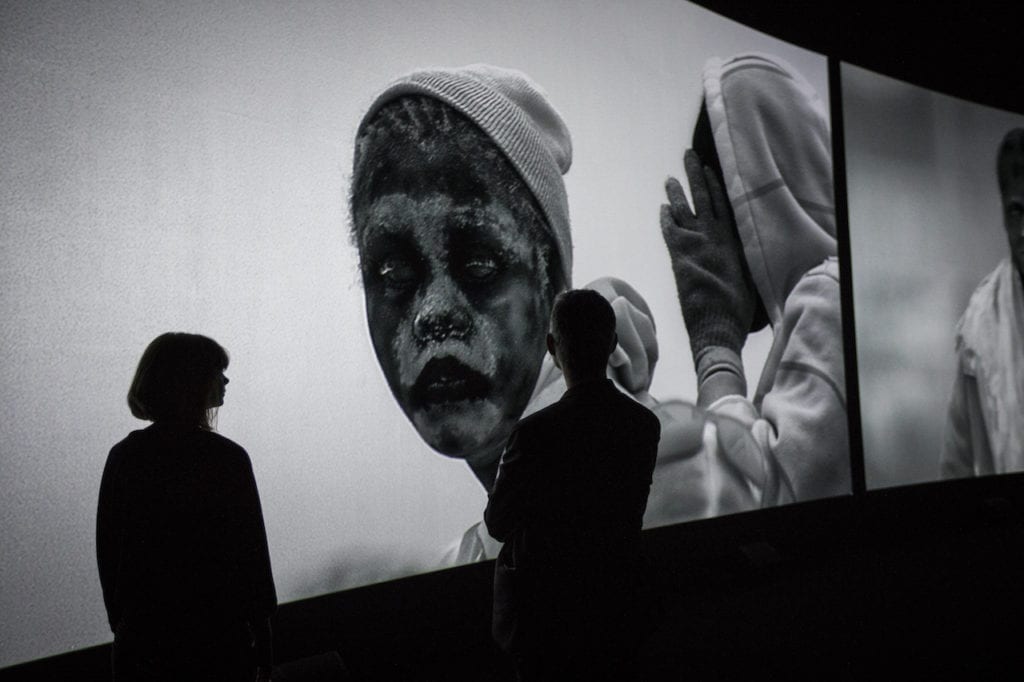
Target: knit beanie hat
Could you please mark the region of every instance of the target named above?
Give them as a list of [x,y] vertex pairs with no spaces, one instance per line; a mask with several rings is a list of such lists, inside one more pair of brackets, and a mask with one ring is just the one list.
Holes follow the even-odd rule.
[[569,132],[562,118],[551,105],[542,89],[522,72],[483,64],[474,64],[458,68],[433,68],[417,70],[394,81],[374,100],[361,121],[357,137],[380,108],[388,102],[405,95],[426,95],[438,99],[466,116],[491,138],[521,176],[543,210],[560,258],[566,284],[571,283],[572,249],[566,190],[562,176],[571,166],[572,148]]

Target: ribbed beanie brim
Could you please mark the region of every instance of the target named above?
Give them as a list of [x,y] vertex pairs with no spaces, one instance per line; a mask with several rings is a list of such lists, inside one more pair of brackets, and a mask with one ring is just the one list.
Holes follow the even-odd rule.
[[458,68],[434,68],[417,70],[394,81],[378,95],[362,119],[357,136],[384,104],[401,96],[417,94],[431,96],[447,104],[466,116],[489,136],[508,159],[530,189],[544,213],[561,261],[561,268],[567,284],[571,284],[572,246],[566,191],[562,175],[568,171],[572,158],[571,138],[564,121],[548,100],[543,90],[522,72],[483,64],[475,64]]

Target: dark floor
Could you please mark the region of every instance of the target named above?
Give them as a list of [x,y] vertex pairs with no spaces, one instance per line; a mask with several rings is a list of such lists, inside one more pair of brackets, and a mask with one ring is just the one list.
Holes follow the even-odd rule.
[[[636,680],[725,680],[738,678],[860,680],[942,676],[955,679],[1021,678],[1024,666],[1019,620],[1024,608],[1024,474],[995,480],[942,484],[873,494],[866,500],[829,500],[646,531],[648,630]],[[283,605],[276,616],[275,645],[280,668],[279,682],[342,679],[364,681],[467,680],[513,680],[510,663],[489,639],[491,564],[486,562]],[[109,648],[93,648],[0,671],[4,680],[109,680]],[[313,674],[315,668],[339,670],[320,654],[339,652],[347,674]]]

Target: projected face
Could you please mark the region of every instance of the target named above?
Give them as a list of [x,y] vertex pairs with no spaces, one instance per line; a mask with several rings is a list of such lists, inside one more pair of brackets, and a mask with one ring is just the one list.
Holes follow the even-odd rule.
[[1024,274],[1024,175],[1019,175],[1011,178],[1008,182],[1002,195],[1004,216],[1004,224],[1007,234],[1012,259],[1019,272]]
[[[449,191],[442,183],[429,183],[414,193],[391,192],[374,197],[366,207],[359,237],[368,320],[375,352],[395,398],[426,442],[441,453],[479,463],[498,453],[525,407],[533,389],[544,352],[550,300],[541,251],[526,228],[518,224],[510,201],[499,194],[470,198]],[[432,178],[431,169],[425,167],[420,178]]]

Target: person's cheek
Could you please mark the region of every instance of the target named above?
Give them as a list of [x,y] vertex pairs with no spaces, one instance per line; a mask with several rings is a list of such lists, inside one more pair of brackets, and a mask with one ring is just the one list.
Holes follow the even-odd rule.
[[546,327],[542,322],[541,310],[543,305],[539,292],[523,279],[517,278],[509,283],[502,297],[500,309],[494,311],[493,318],[501,321],[501,333],[505,341],[500,345],[505,351],[504,366],[506,370],[503,379],[510,387],[529,382],[529,378],[534,374],[543,355],[542,345]]
[[509,301],[509,309],[506,313],[513,331],[518,333],[522,342],[526,342],[531,348],[542,340],[544,335],[547,330],[546,319],[543,313],[544,305],[542,290],[538,287],[535,279],[521,276],[512,281],[510,288]]
[[376,356],[388,382],[392,389],[397,392],[400,388],[398,380],[398,370],[401,359],[395,349],[394,339],[403,334],[402,327],[403,308],[386,301],[382,296],[374,297],[372,304],[368,299],[368,315],[372,340]]

